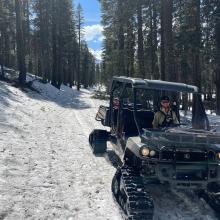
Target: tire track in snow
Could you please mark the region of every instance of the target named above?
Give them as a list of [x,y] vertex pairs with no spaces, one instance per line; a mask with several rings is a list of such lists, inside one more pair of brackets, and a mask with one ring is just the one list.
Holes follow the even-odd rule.
[[186,192],[174,190],[171,189],[166,186],[155,185],[147,187],[150,191],[152,194],[154,201],[155,207],[155,211],[154,220],[190,220],[217,220],[211,208],[198,198],[197,197],[193,192]]
[[[175,190],[174,191],[166,188],[166,187],[158,185],[154,185],[156,186],[150,187],[155,204],[155,211],[154,220],[174,220],[178,219],[187,220],[217,220],[214,214],[212,209],[194,194],[190,193],[179,192]],[[91,122],[91,118],[87,120],[83,119],[82,115],[77,114],[77,118],[80,118],[79,121],[85,121],[88,127],[84,132],[88,135],[94,127]],[[88,112],[89,115],[93,114],[94,119],[98,109],[97,105],[94,109],[95,104],[93,100],[89,97],[88,98],[91,104],[93,110]],[[100,123],[95,123],[95,128],[100,127]],[[92,129],[89,131],[88,126]],[[86,125],[82,124],[84,126]]]
[[[121,218],[119,211],[116,204],[113,202],[110,185],[112,176],[113,176],[114,170],[106,161],[105,158],[96,157],[92,154],[88,141],[88,137],[91,131],[96,127],[95,124],[99,124],[95,121],[95,115],[98,108],[94,105],[96,104],[91,101],[90,94],[88,95],[83,97],[83,99],[87,104],[89,103],[90,108],[86,109],[75,109],[73,110],[75,117],[75,118],[79,124],[82,130],[85,146],[86,147],[88,156],[92,158],[93,168],[91,168],[96,170],[91,170],[92,173],[95,173],[97,168],[102,167],[105,171],[104,177],[101,171],[97,179],[94,183],[96,185],[100,185],[98,184],[99,180],[98,179],[102,179],[107,177],[108,175],[108,180],[104,180],[105,184],[105,187],[102,182],[100,187],[101,187],[104,194],[103,197],[109,198],[110,200],[109,201],[105,201],[106,205],[106,206],[102,208],[105,210],[105,217],[100,218],[101,219],[111,219],[120,220]],[[103,202],[102,199],[100,201],[96,201],[96,199],[90,198],[93,201],[97,203]],[[108,213],[110,214],[114,209],[114,215],[111,214],[111,218],[107,217]],[[108,174],[110,170],[111,174]],[[97,215],[97,217],[99,218],[99,215]],[[106,186],[107,183],[107,188]]]

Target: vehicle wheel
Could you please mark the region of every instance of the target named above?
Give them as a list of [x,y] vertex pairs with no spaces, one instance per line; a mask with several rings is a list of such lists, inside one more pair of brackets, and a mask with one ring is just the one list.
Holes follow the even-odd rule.
[[97,155],[98,154],[104,154],[106,152],[107,146],[108,132],[104,130],[95,130],[90,134],[89,138],[89,142],[93,152],[93,154]]

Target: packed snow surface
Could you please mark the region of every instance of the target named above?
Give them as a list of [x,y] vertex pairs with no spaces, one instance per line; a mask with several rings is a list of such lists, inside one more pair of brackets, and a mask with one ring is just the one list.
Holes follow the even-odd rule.
[[[0,81],[0,219],[14,220],[21,219],[65,219],[88,220],[94,219],[101,220],[122,220],[121,212],[114,200],[111,191],[111,183],[115,170],[111,162],[111,153],[107,154],[103,157],[95,157],[92,153],[88,143],[88,135],[95,128],[101,128],[100,124],[94,119],[98,106],[104,102],[91,98],[92,91],[86,90],[79,91],[63,86],[60,91],[48,84],[42,84],[35,80],[33,85],[40,93],[29,91],[23,91]],[[194,194],[168,190],[162,187],[152,186],[151,190],[155,201],[155,220],[213,220],[217,219],[211,209],[203,200],[196,198]]]

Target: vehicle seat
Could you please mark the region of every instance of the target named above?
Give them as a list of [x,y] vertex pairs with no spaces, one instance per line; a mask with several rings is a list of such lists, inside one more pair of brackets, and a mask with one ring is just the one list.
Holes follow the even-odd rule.
[[[134,115],[133,114],[134,110],[129,109],[125,108],[127,109],[123,109],[123,132],[125,132],[125,135],[128,136],[134,136],[138,135],[138,130],[134,119]],[[138,110],[137,113],[137,118],[138,124],[139,124],[141,129],[144,128],[152,128],[152,124],[154,116],[154,114],[152,111],[144,110]]]
[[152,124],[154,117],[154,113],[152,111],[146,110],[139,110],[141,111],[137,111],[137,119],[140,126],[142,130],[142,128],[151,128],[153,127]]
[[125,108],[127,109],[123,109],[123,132],[125,132],[125,135],[128,136],[134,136],[138,135],[138,130],[134,119],[133,110],[129,109]]

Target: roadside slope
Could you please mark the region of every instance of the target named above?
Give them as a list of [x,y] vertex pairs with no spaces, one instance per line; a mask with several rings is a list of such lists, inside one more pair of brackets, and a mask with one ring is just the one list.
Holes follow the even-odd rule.
[[1,98],[0,117],[0,210],[0,219],[67,219],[71,217],[74,219],[120,219],[120,215],[118,210],[112,199],[110,188],[111,180],[114,173],[114,168],[101,157],[96,158],[92,155],[88,142],[88,135],[95,125],[94,115],[96,110],[96,104],[89,99],[90,94],[86,90],[82,92],[72,91],[65,86],[60,92],[48,85],[46,86],[36,82],[36,86],[42,93],[41,95],[31,92],[25,93],[4,83],[4,90],[2,82],[0,87],[5,94],[4,99],[4,104]]

